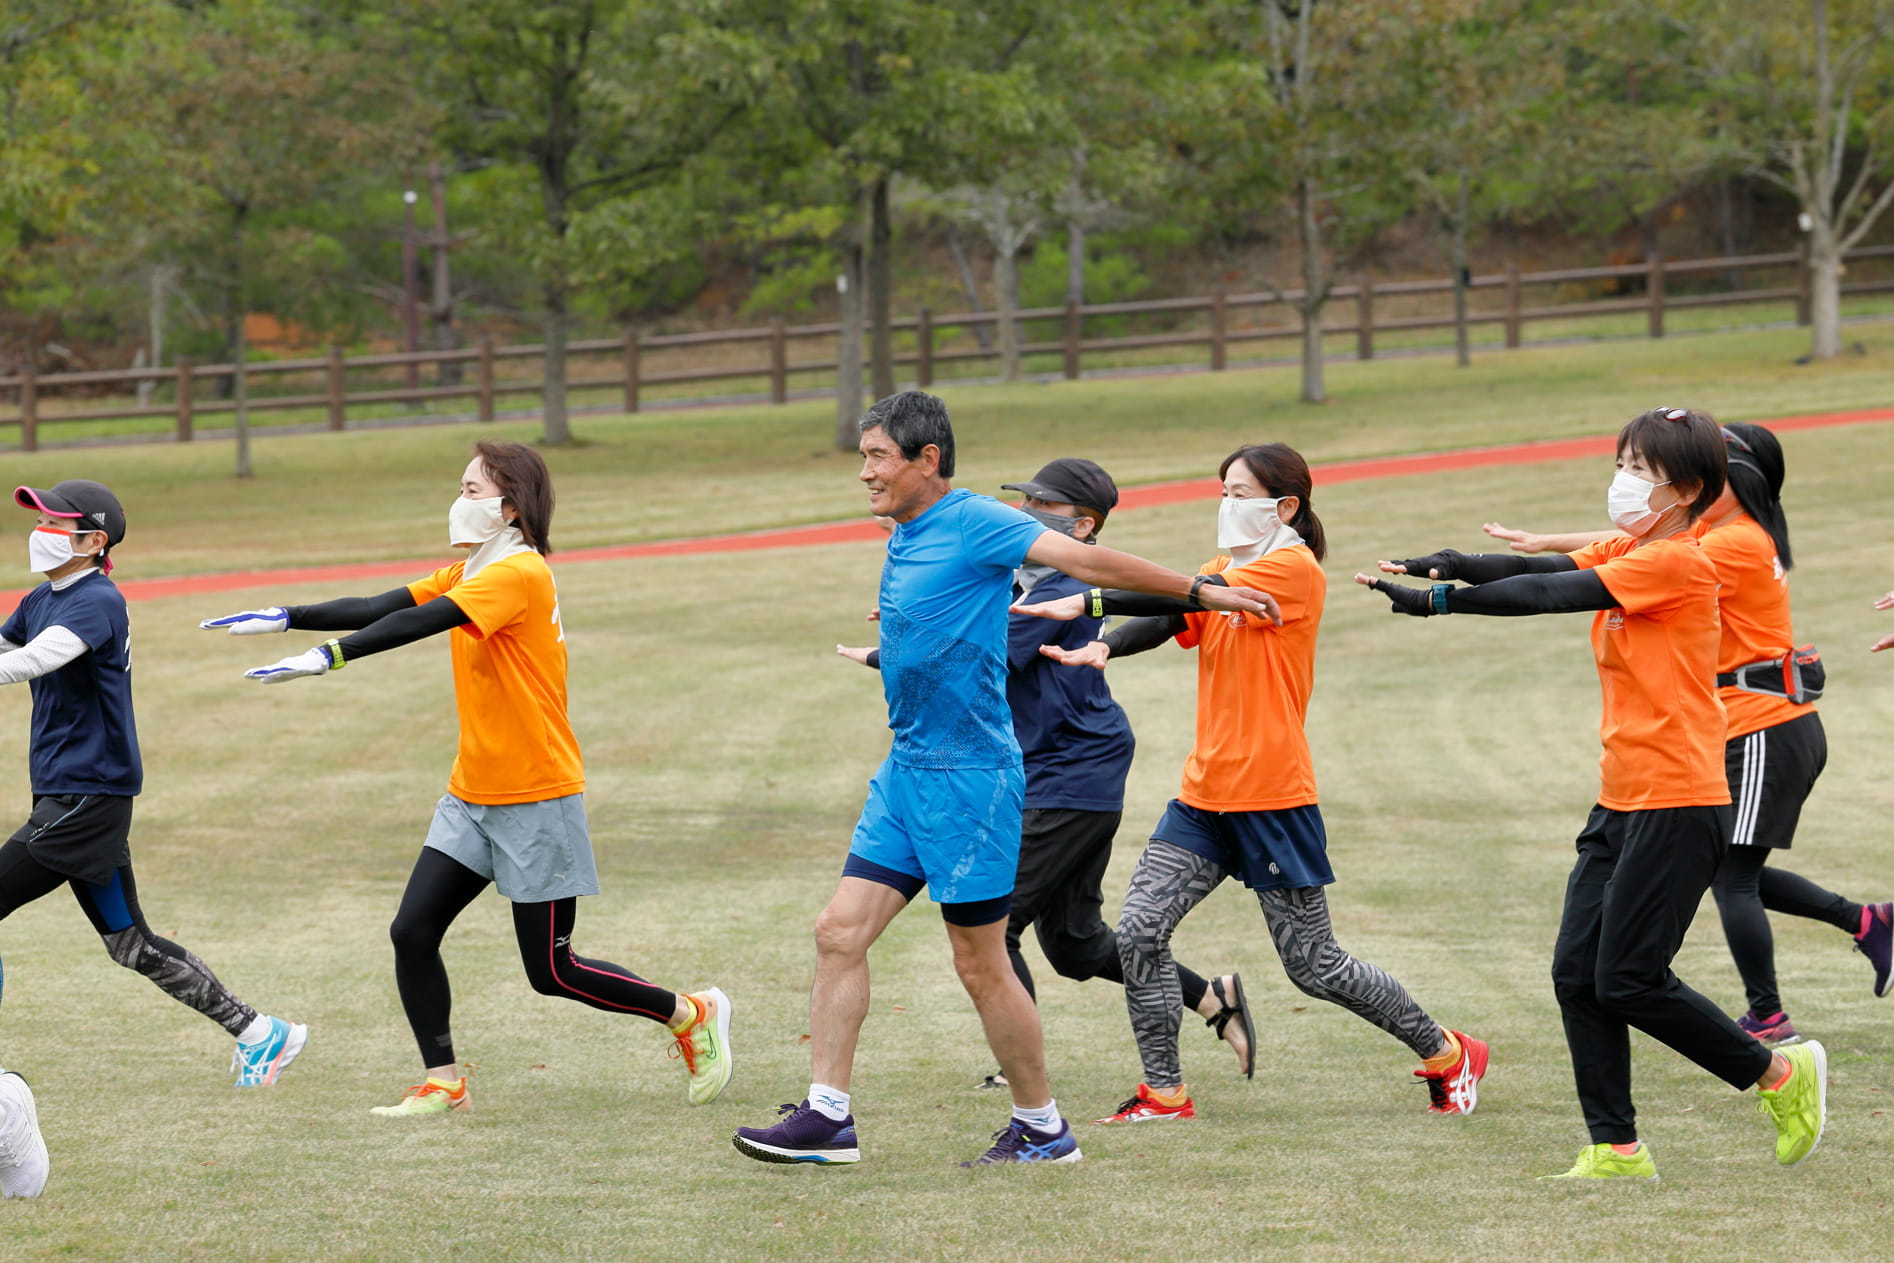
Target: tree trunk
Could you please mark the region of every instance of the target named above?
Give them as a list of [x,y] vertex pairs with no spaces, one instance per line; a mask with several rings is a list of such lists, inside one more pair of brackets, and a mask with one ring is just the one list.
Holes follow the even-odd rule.
[[1467,321],[1468,279],[1467,237],[1469,214],[1469,178],[1463,171],[1459,177],[1452,236],[1450,264],[1453,276],[1453,303],[1456,361],[1458,367],[1468,367],[1470,363],[1469,333]]
[[1003,380],[1011,382],[1019,380],[1021,369],[1020,337],[1017,317],[1017,272],[1016,255],[1009,243],[996,245],[994,265],[994,282],[998,319],[998,339]]
[[864,411],[862,383],[863,355],[862,331],[864,272],[863,248],[859,232],[850,231],[842,247],[843,271],[838,280],[840,295],[840,330],[838,334],[835,447],[842,451],[856,451],[860,441],[859,421]]
[[889,178],[884,175],[874,183],[870,204],[870,253],[868,265],[868,291],[869,315],[872,328],[871,341],[872,381],[875,398],[883,398],[895,392],[892,338],[892,232],[889,202]]
[[[158,264],[153,266],[149,277],[148,322],[149,368],[162,368],[164,332],[166,321],[166,300],[174,267],[170,264]],[[138,403],[140,407],[148,406],[155,386],[155,380],[140,381],[137,390]]]
[[235,476],[241,480],[254,477],[250,448],[247,378],[247,333],[242,318],[237,321],[236,344],[233,356],[234,371],[233,376],[235,447]]
[[1316,199],[1311,182],[1305,179],[1298,184],[1298,228],[1304,291],[1304,297],[1300,307],[1303,323],[1301,401],[1311,403],[1326,403],[1322,325],[1326,289],[1322,266],[1320,230],[1315,211]]
[[[431,290],[430,313],[435,349],[443,351],[457,349],[459,342],[455,331],[450,269],[450,241],[448,227],[444,174],[437,158],[430,163],[428,174],[433,216],[431,248]],[[439,361],[437,365],[437,382],[442,385],[456,385],[462,380],[462,364],[458,361]]]
[[1083,305],[1085,300],[1086,242],[1086,228],[1081,219],[1075,216],[1067,220],[1067,276],[1065,297],[1066,303]]
[[[950,225],[947,232],[947,240],[969,309],[973,313],[981,315],[985,310],[963,243],[955,226]],[[992,348],[992,335],[986,324],[980,323],[971,327],[981,352],[989,352]]]
[[572,441],[567,404],[567,373],[568,291],[563,277],[555,276],[545,282],[546,320],[543,401],[543,432],[539,443],[549,446],[562,446]]
[[1818,232],[1810,235],[1811,359],[1820,360],[1836,357],[1841,351],[1840,311],[1840,287],[1843,268],[1839,244],[1832,234]]

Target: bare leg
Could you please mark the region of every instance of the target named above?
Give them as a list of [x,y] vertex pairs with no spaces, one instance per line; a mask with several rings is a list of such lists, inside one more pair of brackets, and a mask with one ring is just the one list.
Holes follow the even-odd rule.
[[[814,1081],[849,1092],[853,1058],[869,1003],[869,973],[865,953],[909,901],[899,891],[883,884],[845,875],[815,924],[816,969],[810,997],[810,1027]],[[1011,977],[1002,939],[1000,961]],[[1003,936],[1004,921],[997,923]]]
[[1007,921],[1005,917],[978,928],[947,924],[956,971],[982,1019],[986,1039],[1009,1083],[1014,1104],[1026,1108],[1043,1108],[1052,1100],[1045,1065],[1041,1027],[1037,1009],[1012,968],[1005,943]]

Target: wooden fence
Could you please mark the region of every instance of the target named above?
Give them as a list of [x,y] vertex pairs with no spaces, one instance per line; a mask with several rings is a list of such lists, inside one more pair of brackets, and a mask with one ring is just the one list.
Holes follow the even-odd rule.
[[[1468,326],[1500,325],[1505,347],[1521,346],[1528,323],[1644,312],[1647,336],[1664,337],[1667,313],[1686,309],[1776,302],[1792,304],[1798,324],[1809,323],[1809,270],[1805,251],[1528,272],[1513,268],[1469,278],[1472,294],[1498,291],[1500,303],[1466,313]],[[506,374],[514,362],[544,360],[543,345],[499,345],[483,336],[474,348],[350,356],[332,346],[324,357],[249,362],[250,411],[308,410],[326,418],[329,429],[345,429],[351,407],[471,399],[478,420],[492,421],[501,398],[540,395],[545,382]],[[1057,356],[1065,378],[1079,378],[1086,358],[1173,347],[1190,351],[1193,359],[1166,362],[1224,371],[1233,347],[1302,337],[1299,321],[1271,328],[1240,321],[1237,314],[1296,302],[1300,291],[1272,291],[1025,309],[1014,313],[1023,329],[1051,323],[1063,336],[1021,343],[1022,356]],[[567,392],[612,390],[626,412],[638,412],[647,387],[736,381],[765,382],[772,403],[788,401],[791,374],[835,374],[836,358],[792,358],[792,344],[837,340],[842,327],[836,322],[789,325],[777,319],[755,328],[644,336],[631,329],[618,339],[573,340],[568,346],[571,365],[610,356],[614,368],[607,376],[569,376]],[[209,395],[205,387],[232,378],[234,364],[179,362],[174,367],[37,374],[29,367],[0,381],[0,399],[12,398],[13,416],[0,415],[0,427],[17,427],[19,448],[36,450],[44,424],[167,417],[177,441],[190,442],[199,418],[234,412],[234,401]],[[1378,334],[1456,328],[1454,314],[1390,314],[1388,307],[1453,292],[1452,279],[1374,283],[1367,278],[1334,288],[1327,311],[1351,320],[1324,326],[1324,335],[1352,337],[1355,358],[1373,359]],[[904,379],[930,387],[942,366],[996,358],[996,350],[966,343],[965,334],[1000,321],[996,312],[935,315],[925,309],[892,322],[905,343],[894,359]],[[1202,326],[1119,336],[1085,336],[1086,321],[1141,316]],[[697,352],[706,359],[723,349],[761,348],[760,359],[653,370],[646,360],[665,352]],[[1525,290],[1550,286],[1592,292],[1613,285],[1643,293],[1526,305]],[[171,386],[170,401],[140,405],[100,393],[105,386],[133,393],[146,383]],[[1672,279],[1721,273],[1741,282],[1714,292],[1673,292]],[[403,385],[351,390],[349,376],[402,369]],[[1892,279],[1844,283],[1843,295],[1894,292]],[[1849,262],[1894,256],[1894,245],[1851,251]],[[1786,272],[1786,284],[1748,286],[1751,272]],[[443,384],[420,385],[419,368],[432,365]],[[273,378],[302,391],[271,393]]]

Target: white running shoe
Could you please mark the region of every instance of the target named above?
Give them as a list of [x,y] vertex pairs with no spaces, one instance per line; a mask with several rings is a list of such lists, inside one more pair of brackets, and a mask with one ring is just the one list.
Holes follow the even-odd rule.
[[9,1198],[29,1198],[39,1196],[49,1177],[49,1155],[38,1125],[34,1096],[24,1079],[16,1073],[0,1071],[0,1195]]

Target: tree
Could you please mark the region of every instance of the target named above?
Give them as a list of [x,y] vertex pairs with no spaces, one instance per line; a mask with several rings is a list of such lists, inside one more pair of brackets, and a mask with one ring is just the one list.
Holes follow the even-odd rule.
[[537,280],[545,321],[544,443],[570,443],[566,355],[574,290],[615,271],[653,269],[689,247],[693,211],[687,169],[744,110],[748,97],[744,78],[726,52],[730,5],[707,0],[409,0],[400,15],[423,36],[421,69],[447,101],[446,141],[467,158],[489,164],[509,179],[494,182],[502,197],[493,209],[506,245],[526,257]]

